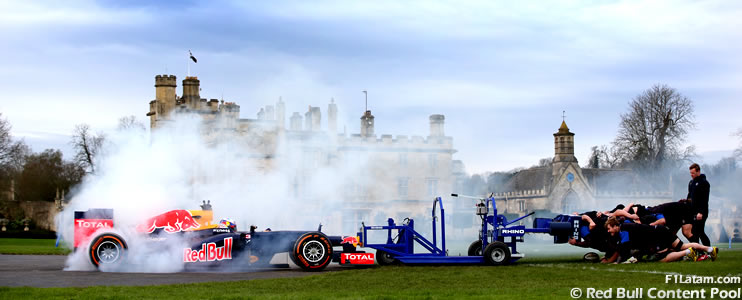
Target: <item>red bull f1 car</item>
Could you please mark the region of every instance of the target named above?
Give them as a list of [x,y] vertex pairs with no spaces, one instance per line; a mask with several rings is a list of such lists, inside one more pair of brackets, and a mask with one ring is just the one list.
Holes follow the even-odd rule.
[[[226,267],[236,271],[243,268],[256,267],[288,267],[288,263],[278,264],[270,262],[277,253],[287,253],[294,264],[307,271],[321,271],[333,261],[345,265],[363,265],[374,264],[374,254],[358,251],[359,242],[358,237],[328,236],[321,232],[321,227],[316,231],[257,231],[253,225],[248,232],[237,231],[234,222],[230,220],[213,223],[213,214],[210,204],[203,203],[200,210],[172,210],[149,219],[131,230],[123,231],[114,227],[113,209],[93,209],[75,212],[74,245],[76,250],[86,251],[92,264],[96,267],[111,266],[126,264],[127,254],[132,246],[128,242],[146,243],[147,249],[160,249],[164,251],[179,251],[173,255],[182,256],[182,262],[185,270],[207,267]],[[176,241],[185,247],[175,250],[168,241]]]

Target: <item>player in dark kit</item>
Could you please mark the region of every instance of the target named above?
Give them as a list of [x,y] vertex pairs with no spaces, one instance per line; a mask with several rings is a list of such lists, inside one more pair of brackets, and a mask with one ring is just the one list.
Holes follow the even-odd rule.
[[632,250],[638,251],[637,256],[648,254],[653,254],[662,257],[661,262],[667,262],[676,261],[687,255],[693,260],[696,261],[698,257],[698,251],[704,251],[708,252],[712,260],[716,260],[719,250],[715,247],[710,247],[695,243],[689,243],[685,244],[673,233],[664,226],[658,225],[653,226],[649,225],[632,223],[621,223],[616,218],[612,217],[606,221],[606,230],[610,235],[618,237],[618,262],[628,261],[633,262],[637,260],[630,260]]
[[705,232],[705,224],[708,217],[708,207],[710,187],[705,175],[700,173],[700,166],[694,163],[689,167],[690,175],[693,179],[689,182],[687,199],[691,201],[695,216],[692,228],[692,235],[688,240],[692,242],[698,242],[700,238],[701,243],[707,246],[710,246],[710,241]]
[[611,242],[612,237],[607,232],[605,228],[605,223],[608,217],[605,213],[598,211],[591,211],[580,214],[582,219],[580,223],[580,240],[569,239],[569,244],[585,248],[592,248],[605,253],[605,257],[600,262],[607,263],[614,262],[617,258],[615,242]]
[[679,201],[664,203],[656,206],[647,207],[637,204],[632,205],[629,210],[629,215],[634,215],[638,217],[641,224],[656,225],[660,225],[668,227],[669,231],[676,234],[682,227],[684,236],[690,239],[691,235],[691,226],[694,217],[693,209],[689,201],[683,199]]

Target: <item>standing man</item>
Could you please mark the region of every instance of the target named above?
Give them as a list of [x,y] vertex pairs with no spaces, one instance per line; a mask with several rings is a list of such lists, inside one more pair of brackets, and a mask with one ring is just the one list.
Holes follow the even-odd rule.
[[691,178],[693,179],[689,182],[687,199],[691,201],[694,215],[692,226],[692,236],[688,239],[692,242],[696,242],[700,241],[704,246],[710,246],[710,241],[704,231],[705,229],[705,223],[708,217],[708,205],[710,189],[710,185],[706,179],[705,174],[700,174],[700,166],[694,162],[689,168]]

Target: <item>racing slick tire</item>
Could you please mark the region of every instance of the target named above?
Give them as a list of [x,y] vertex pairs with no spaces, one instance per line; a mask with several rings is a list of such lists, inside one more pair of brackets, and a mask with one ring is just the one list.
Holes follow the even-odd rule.
[[333,254],[332,244],[328,237],[319,232],[308,232],[299,237],[294,244],[290,252],[290,257],[295,264],[306,271],[321,271],[331,262]]
[[382,250],[377,250],[376,255],[376,260],[378,264],[382,266],[396,264],[400,262],[388,253]]
[[482,256],[482,242],[481,240],[477,240],[473,242],[472,243],[469,247],[467,252],[468,256]]
[[121,263],[125,258],[128,247],[124,239],[119,236],[119,235],[111,233],[103,233],[92,239],[89,250],[90,262],[97,268],[104,265],[116,265]]
[[508,246],[502,242],[496,241],[487,245],[484,251],[484,257],[487,264],[496,266],[501,265],[506,265],[510,263],[511,254]]

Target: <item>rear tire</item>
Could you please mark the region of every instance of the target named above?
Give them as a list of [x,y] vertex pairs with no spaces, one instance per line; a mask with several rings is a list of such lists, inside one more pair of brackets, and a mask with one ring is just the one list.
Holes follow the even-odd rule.
[[396,264],[398,263],[398,260],[388,253],[382,250],[377,250],[376,255],[376,259],[378,264],[382,266]]
[[333,251],[331,242],[325,235],[319,232],[310,232],[302,235],[298,238],[290,252],[290,257],[295,264],[306,271],[322,271],[331,261]]
[[103,265],[115,265],[120,264],[125,259],[126,251],[128,248],[125,240],[118,235],[110,233],[104,233],[92,239],[89,250],[89,254],[91,262],[96,268],[98,268]]
[[468,251],[468,256],[482,256],[482,241],[480,240],[476,240],[469,246]]
[[503,242],[496,241],[487,245],[484,252],[484,256],[485,260],[489,265],[493,265],[497,266],[502,265],[506,265],[510,263],[511,255],[509,247]]

